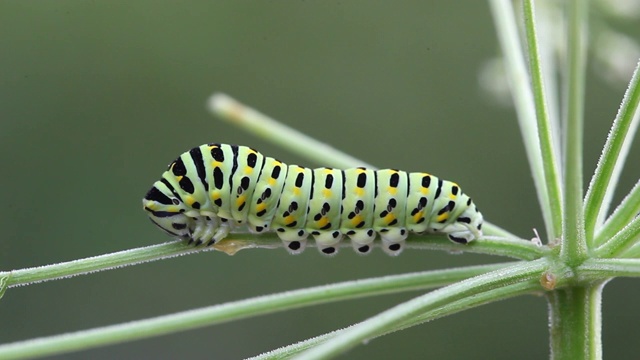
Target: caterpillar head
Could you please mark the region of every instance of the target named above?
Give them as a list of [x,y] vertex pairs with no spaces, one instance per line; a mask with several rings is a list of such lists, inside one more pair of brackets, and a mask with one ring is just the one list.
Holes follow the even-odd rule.
[[475,204],[471,203],[462,214],[459,215],[455,222],[447,226],[444,230],[448,233],[448,237],[451,241],[462,244],[466,244],[481,237],[482,233],[483,216],[478,210]]
[[189,228],[190,219],[184,213],[186,208],[182,202],[178,199],[169,191],[162,191],[163,183],[157,182],[147,193],[142,200],[143,207],[152,222],[166,233],[172,236],[183,238],[189,238],[191,231]]

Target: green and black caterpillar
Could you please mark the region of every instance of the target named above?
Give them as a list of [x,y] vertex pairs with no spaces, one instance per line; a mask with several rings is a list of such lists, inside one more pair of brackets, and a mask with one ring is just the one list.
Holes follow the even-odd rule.
[[432,232],[445,233],[452,242],[465,244],[481,236],[483,217],[469,196],[463,193],[458,185],[426,173],[415,172],[409,173],[393,169],[375,170],[363,168],[340,169],[326,168],[311,169],[295,165],[288,165],[248,147],[215,143],[202,145],[182,154],[170,164],[160,180],[156,181],[143,200],[143,206],[153,223],[170,235],[184,239],[196,245],[211,245],[227,236],[233,227],[245,224],[252,233],[262,233],[275,230],[291,253],[303,252],[309,234],[313,235],[320,251],[326,254],[334,254],[344,234],[349,237],[357,253],[368,253],[377,234],[381,236],[384,250],[390,254],[399,254],[409,231],[417,233]]

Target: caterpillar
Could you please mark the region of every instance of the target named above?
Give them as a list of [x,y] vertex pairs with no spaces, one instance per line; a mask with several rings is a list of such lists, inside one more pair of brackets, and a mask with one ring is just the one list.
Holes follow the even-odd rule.
[[390,169],[376,170],[357,168],[343,170],[324,167],[312,169],[296,165],[288,165],[246,146],[212,143],[196,147],[182,154],[170,164],[160,180],[155,182],[141,202],[152,222],[169,235],[183,239],[196,245],[211,245],[227,236],[234,227],[244,224],[254,234],[275,230],[290,253],[303,252],[309,234],[313,235],[320,252],[331,255],[337,252],[337,245],[345,235],[349,237],[356,253],[369,253],[376,235],[380,235],[385,252],[394,255],[400,253],[409,232],[420,233],[429,232],[444,233],[455,243],[465,244],[481,236],[483,217],[469,196],[464,193],[456,183],[440,179],[427,173],[402,171]]

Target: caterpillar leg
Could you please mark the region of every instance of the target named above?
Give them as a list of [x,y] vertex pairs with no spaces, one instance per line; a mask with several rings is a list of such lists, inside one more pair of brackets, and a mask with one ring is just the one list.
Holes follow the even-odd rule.
[[408,234],[407,230],[404,228],[390,228],[386,229],[382,229],[380,232],[380,236],[382,240],[382,245],[383,249],[388,255],[395,256],[400,254],[404,248],[405,239],[407,238]]
[[440,231],[446,232],[449,239],[453,242],[460,244],[466,244],[481,237],[482,233],[478,226],[474,226],[474,224],[469,224],[457,222],[449,225]]
[[453,242],[460,244],[466,244],[472,241],[476,238],[474,234],[470,231],[466,230],[464,231],[454,232],[450,233],[447,235],[449,239]]
[[229,223],[225,221],[226,219],[219,218],[215,213],[209,212],[203,212],[191,211],[184,214],[192,220],[191,233],[189,239],[189,244],[193,244],[196,246],[203,244],[207,246],[211,245],[227,236],[230,230]]
[[377,235],[373,229],[363,229],[361,230],[348,230],[347,234],[351,240],[352,247],[356,253],[364,255],[370,253],[372,248],[372,244],[375,239]]
[[342,240],[343,234],[338,230],[334,230],[332,231],[324,231],[322,232],[316,231],[312,233],[316,242],[318,249],[322,254],[331,256],[337,254],[338,250],[338,243]]
[[206,244],[208,246],[212,245],[221,240],[227,237],[230,232],[232,227],[231,222],[227,220],[229,219],[219,218],[220,220],[220,224],[215,231],[211,239],[208,240]]
[[278,228],[277,233],[279,237],[283,242],[284,246],[290,254],[299,254],[305,251],[308,234],[305,230],[299,229],[292,229]]

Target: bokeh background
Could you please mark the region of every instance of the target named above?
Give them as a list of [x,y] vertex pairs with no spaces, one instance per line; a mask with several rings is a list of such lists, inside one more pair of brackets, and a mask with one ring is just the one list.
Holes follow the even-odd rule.
[[[532,228],[544,229],[513,109],[503,106],[479,85],[480,69],[499,52],[487,3],[481,2],[417,1],[23,1],[0,1],[0,108],[1,218],[0,270],[18,269],[88,257],[169,240],[149,222],[140,205],[140,199],[172,159],[191,147],[211,141],[244,144],[291,163],[318,166],[213,118],[204,107],[212,92],[225,92],[296,128],[377,166],[426,171],[458,181],[480,206],[486,218],[527,239],[533,236]],[[330,259],[311,249],[297,257],[280,250],[245,250],[231,257],[219,252],[209,252],[63,280],[10,289],[0,303],[0,343],[124,322],[261,295],[338,281],[505,260],[486,256],[410,250],[394,259],[378,251],[364,258],[346,250]],[[352,359],[546,358],[548,354],[546,303],[542,297],[526,296],[478,308],[369,342],[343,357]],[[61,356],[67,359],[155,358],[230,359],[250,356],[358,322],[419,293],[408,293],[318,306]],[[640,350],[634,331],[640,319],[637,303],[640,287],[630,280],[614,280],[604,294],[604,349],[610,358],[627,358]],[[594,73],[598,66],[590,65],[586,107],[585,172],[591,174],[626,86],[605,81]],[[620,185],[626,192],[639,176],[637,144]],[[640,35],[637,23],[607,19],[633,38]]]

